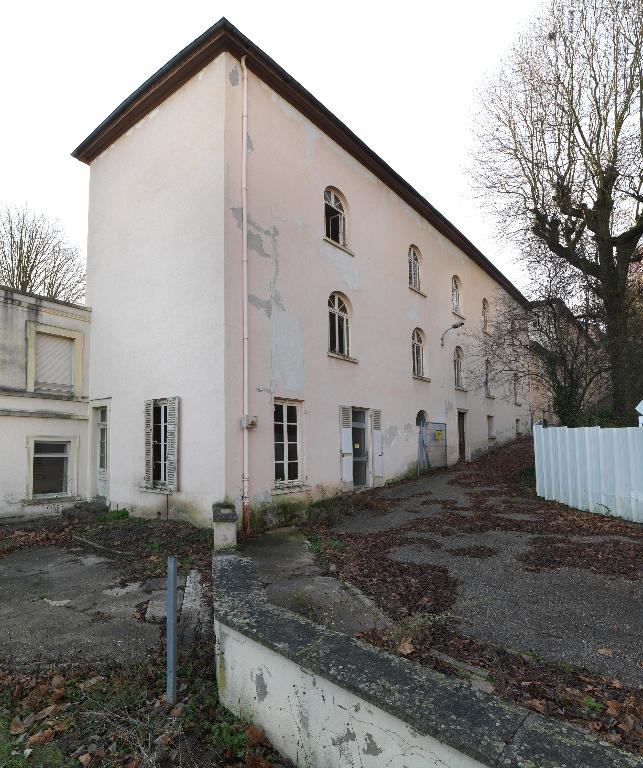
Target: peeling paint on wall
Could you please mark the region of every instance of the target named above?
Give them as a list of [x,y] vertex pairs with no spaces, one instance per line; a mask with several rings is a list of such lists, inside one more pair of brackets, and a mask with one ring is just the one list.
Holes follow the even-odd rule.
[[234,64],[231,69],[229,76],[230,83],[234,86],[238,86],[240,80],[239,76],[239,72],[236,64]]
[[378,747],[371,733],[365,733],[365,740],[366,744],[364,749],[362,750],[363,754],[374,756],[377,756],[382,753],[382,749]]
[[260,669],[256,674],[255,679],[255,685],[257,696],[258,701],[262,702],[266,699],[268,692],[268,688],[263,674],[263,670]]
[[272,362],[273,390],[285,393],[300,393],[303,389],[305,381],[304,358],[304,344],[300,321],[298,316],[285,310],[273,303],[272,324]]
[[270,318],[272,313],[272,299],[263,299],[253,294],[248,294],[248,303],[261,311],[265,312],[267,318]]
[[340,249],[320,239],[318,246],[318,254],[335,269],[339,276],[342,283],[342,287],[348,290],[355,291],[360,290],[361,284],[360,276],[357,261],[354,257]]
[[354,731],[347,727],[345,733],[342,735],[332,739],[333,746],[339,746],[356,740],[356,735]]

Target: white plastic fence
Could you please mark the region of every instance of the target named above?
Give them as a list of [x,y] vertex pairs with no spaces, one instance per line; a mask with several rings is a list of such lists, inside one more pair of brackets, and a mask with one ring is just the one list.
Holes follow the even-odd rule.
[[579,428],[555,427],[545,428],[536,425],[533,430],[534,436],[537,495],[549,500],[556,500],[578,509],[613,515],[629,520],[643,523],[643,428],[612,428],[604,429],[599,427]]

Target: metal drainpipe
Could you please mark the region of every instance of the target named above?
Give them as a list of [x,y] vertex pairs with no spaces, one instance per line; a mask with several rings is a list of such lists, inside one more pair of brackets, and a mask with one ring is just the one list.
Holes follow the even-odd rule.
[[249,413],[249,398],[248,341],[249,337],[248,322],[248,227],[247,204],[247,144],[248,122],[248,73],[246,65],[246,55],[241,57],[242,81],[242,167],[241,190],[242,214],[242,273],[243,307],[243,421],[242,425],[243,441],[242,505],[242,523],[244,535],[248,535],[250,531],[249,469],[249,432],[247,424],[247,417]]

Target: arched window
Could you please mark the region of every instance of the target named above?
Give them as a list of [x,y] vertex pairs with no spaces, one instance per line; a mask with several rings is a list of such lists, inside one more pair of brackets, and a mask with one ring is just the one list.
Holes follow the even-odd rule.
[[424,341],[422,331],[417,327],[413,332],[412,337],[412,357],[413,375],[415,376],[424,377]]
[[419,410],[416,416],[416,426],[421,427],[425,427],[428,422],[428,418],[426,412],[423,410]]
[[454,379],[455,387],[459,388],[463,388],[463,364],[462,366],[464,356],[461,347],[457,346],[454,351]]
[[333,189],[329,187],[324,192],[325,237],[342,246],[346,246],[346,216],[345,205],[339,194]]
[[408,251],[408,264],[409,286],[414,289],[420,291],[420,262],[419,251],[415,246],[411,245]]
[[483,299],[482,303],[481,320],[482,330],[487,333],[489,329],[489,305],[487,300]]
[[349,319],[348,310],[345,302],[340,295],[336,293],[332,293],[328,300],[329,322],[329,351],[333,353],[348,357],[350,352]]
[[485,377],[484,381],[485,383],[485,393],[487,397],[491,397],[491,364],[489,360],[485,360]]
[[452,307],[452,311],[457,314],[461,314],[460,301],[461,284],[459,279],[455,274],[452,278],[451,295]]

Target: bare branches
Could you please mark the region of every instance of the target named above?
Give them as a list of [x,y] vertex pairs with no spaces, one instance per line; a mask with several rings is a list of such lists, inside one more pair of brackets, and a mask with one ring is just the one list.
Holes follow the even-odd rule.
[[569,293],[578,296],[577,287],[569,284],[570,274],[550,274],[547,290],[527,308],[519,305],[506,295],[500,293],[494,300],[490,330],[469,332],[470,343],[467,350],[470,370],[469,381],[497,397],[516,402],[526,399],[526,391],[530,392],[532,406],[538,401],[550,403],[561,422],[571,426],[582,423],[587,413],[605,394],[609,365],[602,342],[600,327],[579,299],[574,312],[560,296]]
[[68,244],[63,233],[57,225],[47,220],[45,216],[33,213],[25,207],[21,209],[7,207],[0,214],[0,283],[16,290],[76,303],[84,301],[85,285],[85,270],[83,261],[76,249]]
[[477,185],[488,207],[497,215],[502,234],[516,239],[527,253],[533,252],[534,241],[544,246],[550,259],[569,265],[604,304],[604,320],[612,374],[612,396],[616,411],[623,414],[630,407],[632,391],[628,391],[624,346],[628,343],[628,326],[623,307],[630,268],[642,258],[639,244],[643,237],[643,0],[546,0],[541,13],[517,41],[505,62],[480,96],[480,114],[477,129],[479,147],[473,171]]

